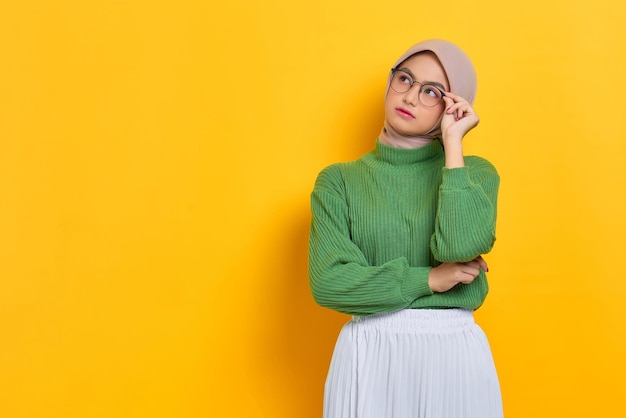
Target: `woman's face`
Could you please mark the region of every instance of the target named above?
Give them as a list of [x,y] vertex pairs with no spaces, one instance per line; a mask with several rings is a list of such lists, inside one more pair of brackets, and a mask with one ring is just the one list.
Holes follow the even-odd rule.
[[[418,98],[420,91],[420,85],[416,83],[407,93],[398,93],[389,87],[385,101],[385,113],[387,121],[395,130],[402,134],[414,136],[424,134],[436,126],[445,107],[444,101],[433,107],[427,107],[421,104]],[[422,83],[440,84],[444,91],[449,91],[448,81],[444,69],[434,54],[430,52],[424,52],[411,56],[396,68],[402,70],[413,76],[413,80]]]

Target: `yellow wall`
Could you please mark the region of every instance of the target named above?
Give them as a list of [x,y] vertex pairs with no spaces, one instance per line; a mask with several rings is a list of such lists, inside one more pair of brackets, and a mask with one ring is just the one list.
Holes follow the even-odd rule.
[[385,0],[320,0],[311,2],[252,0],[2,1],[0,15],[0,416],[9,418],[140,417],[321,417],[322,386],[336,335],[346,317],[318,307],[311,301],[307,280],[308,196],[317,172],[331,162],[355,158],[370,149],[382,122],[382,95],[389,65],[415,41],[440,36],[460,44],[474,60],[479,76],[477,110],[482,123],[467,139],[467,151],[485,156],[498,167],[502,177],[497,246],[489,257],[492,294],[476,316],[490,337],[500,375],[507,418],[618,416],[623,410],[626,339],[626,280],[623,273],[626,160],[625,3],[613,0],[501,2],[497,1],[392,3]]

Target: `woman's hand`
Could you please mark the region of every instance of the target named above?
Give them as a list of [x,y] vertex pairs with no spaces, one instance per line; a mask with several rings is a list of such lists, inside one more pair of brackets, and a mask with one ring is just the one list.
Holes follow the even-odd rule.
[[457,95],[447,91],[443,97],[446,107],[441,123],[442,139],[444,147],[452,141],[460,143],[465,135],[472,129],[478,125],[479,119],[477,115],[467,100]]
[[473,260],[463,263],[444,263],[431,269],[428,278],[429,285],[432,291],[440,293],[449,290],[459,283],[470,284],[479,274],[481,269],[488,272],[488,267],[481,255]]

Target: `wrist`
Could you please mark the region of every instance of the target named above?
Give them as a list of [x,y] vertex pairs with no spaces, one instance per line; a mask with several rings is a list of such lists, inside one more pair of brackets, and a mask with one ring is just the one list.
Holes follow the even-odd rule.
[[441,140],[445,147],[446,146],[462,146],[463,136],[447,135],[443,134]]
[[433,277],[434,272],[432,268],[431,269],[429,272],[427,282],[430,289],[433,293],[436,293],[435,287],[435,281]]
[[465,166],[464,161],[463,150],[461,141],[455,141],[450,140],[443,142],[445,157],[445,168],[457,168]]

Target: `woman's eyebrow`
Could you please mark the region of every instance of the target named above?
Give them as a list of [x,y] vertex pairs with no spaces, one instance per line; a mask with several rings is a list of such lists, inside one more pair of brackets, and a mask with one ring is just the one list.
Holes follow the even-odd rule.
[[447,91],[447,90],[444,85],[438,82],[430,81],[426,81],[425,84],[431,84],[440,87],[443,92]]
[[415,80],[415,76],[414,75],[411,71],[411,70],[405,67],[397,69],[400,71],[402,71],[408,74]]
[[[442,84],[438,82],[434,81],[425,81],[421,84],[429,84],[434,85],[441,88],[442,91],[447,91],[446,87]],[[413,79],[414,80],[416,80],[416,78],[409,68],[405,68],[407,67],[402,67],[397,70],[402,71],[410,75]]]

